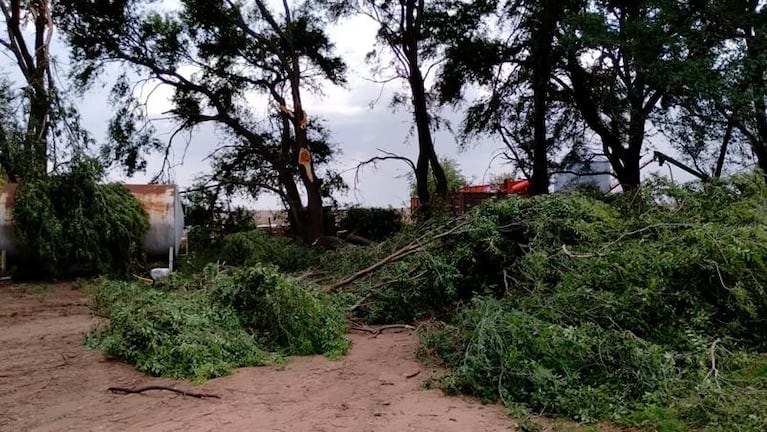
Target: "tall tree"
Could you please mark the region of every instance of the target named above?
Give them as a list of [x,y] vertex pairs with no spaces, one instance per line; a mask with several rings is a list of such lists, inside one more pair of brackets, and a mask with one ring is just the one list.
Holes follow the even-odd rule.
[[[163,10],[150,0],[59,0],[58,6],[69,13],[63,15],[62,26],[71,44],[80,84],[85,85],[107,64],[116,63],[130,66],[141,76],[171,87],[174,91],[173,107],[168,113],[178,126],[172,138],[182,131],[191,131],[203,124],[212,123],[228,133],[230,154],[239,155],[240,162],[249,161],[262,175],[251,176],[245,184],[234,184],[252,191],[267,190],[278,194],[286,203],[292,226],[309,243],[323,234],[323,182],[316,171],[312,154],[321,149],[312,149],[308,131],[314,126],[304,110],[303,91],[319,90],[321,82],[343,84],[345,65],[332,51],[333,47],[324,32],[322,24],[306,5],[292,8],[284,0],[280,13],[274,12],[264,0],[242,2],[211,0],[181,0],[179,10]],[[117,86],[117,95],[124,102],[112,127],[115,154],[125,156],[135,163],[147,140],[136,140],[136,133],[145,130],[134,125],[143,115],[137,113],[132,88],[124,82]],[[255,94],[267,95],[275,106],[273,113],[276,126],[273,133],[248,101]],[[223,174],[214,179],[221,181],[237,181],[238,177]],[[306,198],[305,208],[299,183]]]
[[50,46],[54,32],[51,0],[0,0],[0,4],[5,26],[4,36],[0,36],[0,48],[13,62],[24,82],[21,92],[14,90],[15,84],[9,81],[2,83],[2,124],[0,128],[0,165],[9,181],[14,182],[27,178],[43,176],[47,173],[49,160],[54,159],[57,152],[65,152],[63,146],[56,147],[59,140],[68,140],[66,144],[75,146],[88,144],[87,134],[78,125],[77,113],[64,99],[57,88],[51,66]]
[[698,72],[710,68],[710,50],[697,45],[709,43],[707,39],[699,37],[704,2],[682,1],[640,1],[622,2],[599,0],[586,2],[578,13],[568,18],[563,26],[563,47],[566,59],[559,82],[563,89],[563,95],[580,113],[586,124],[599,137],[603,150],[624,190],[633,190],[640,185],[640,162],[648,134],[649,121],[662,100],[698,77]]
[[[439,84],[440,96],[443,103],[461,103],[464,97],[462,90],[472,84],[483,86],[487,95],[478,99],[469,107],[463,126],[463,137],[467,142],[473,138],[487,134],[500,138],[506,146],[505,156],[531,180],[532,194],[548,193],[550,171],[558,165],[553,161],[565,153],[578,155],[583,145],[582,128],[578,129],[577,113],[561,102],[554,78],[554,71],[561,65],[560,24],[572,2],[511,0],[472,4],[473,14],[463,13],[452,20],[454,32],[446,34],[448,40],[447,59],[441,71]],[[491,21],[492,25],[483,25],[480,21]]]
[[536,4],[530,5],[531,13],[529,29],[531,36],[532,77],[534,138],[533,151],[533,168],[530,187],[530,193],[535,194],[547,193],[549,188],[548,153],[548,138],[547,121],[549,105],[550,82],[552,77],[552,73],[556,60],[552,47],[559,23],[562,18],[565,8],[565,2],[558,0],[542,0]]
[[[409,99],[417,135],[419,151],[415,166],[415,175],[419,200],[427,207],[434,195],[440,200],[446,200],[448,192],[448,185],[446,176],[434,146],[432,130],[435,125],[426,83],[428,72],[427,61],[433,59],[437,55],[438,45],[434,43],[432,22],[433,12],[432,3],[427,0],[324,0],[325,5],[336,18],[356,14],[360,14],[370,17],[379,27],[377,35],[378,41],[385,49],[385,53],[393,58],[390,70],[394,71],[394,78],[405,80],[410,90]],[[429,174],[433,175],[436,187],[433,193],[428,189]],[[368,57],[373,57],[374,52]]]
[[729,125],[744,137],[755,157],[758,167],[767,173],[767,0],[715,0],[709,9],[707,17],[708,30],[721,38],[724,43],[717,48],[717,60],[721,67],[715,69],[718,73],[718,80],[706,96]]

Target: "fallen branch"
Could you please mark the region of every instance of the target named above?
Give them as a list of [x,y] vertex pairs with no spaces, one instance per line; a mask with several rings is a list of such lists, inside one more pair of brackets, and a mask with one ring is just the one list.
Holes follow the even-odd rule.
[[109,387],[107,390],[113,393],[120,394],[138,394],[152,390],[164,390],[195,398],[215,398],[219,400],[220,396],[215,394],[198,393],[186,391],[164,386],[148,386],[134,389],[119,387]]
[[370,293],[362,298],[348,309],[351,313],[355,311],[364,305],[367,300],[375,293]]
[[374,242],[364,237],[355,234],[349,233],[340,233],[339,231],[338,236],[347,242],[352,244],[364,246],[371,246]]
[[365,276],[390,263],[406,257],[422,250],[422,246],[417,244],[411,244],[395,252],[374,264],[347,277],[336,283],[330,287],[329,291],[334,291],[355,281]]
[[405,375],[406,380],[407,379],[410,379],[415,377],[419,375],[421,372],[421,370],[416,370],[418,371]]
[[377,284],[369,288],[370,293],[366,295],[355,304],[348,309],[353,312],[363,306],[367,300],[368,300],[373,296],[379,293],[377,290],[388,285],[396,283],[408,283],[416,281],[427,274],[427,271],[423,271],[416,275],[407,279],[397,279],[385,281]]
[[367,275],[392,262],[399,260],[416,253],[424,250],[424,245],[430,243],[453,234],[460,228],[466,225],[465,223],[457,225],[449,230],[428,239],[427,243],[422,243],[423,236],[417,240],[403,247],[381,260],[368,267],[353,274],[345,278],[331,286],[328,291],[334,291],[351,283]]
[[604,257],[608,255],[610,247],[614,246],[625,238],[631,236],[653,229],[662,228],[689,228],[693,226],[692,224],[672,223],[666,224],[655,224],[623,234],[614,240],[602,247],[599,252],[592,254],[575,254],[567,249],[566,245],[562,245],[563,252],[568,256],[572,258],[585,258]]
[[134,274],[133,276],[139,281],[148,284],[152,284],[155,282],[151,279],[150,279]]
[[392,324],[390,325],[384,325],[380,327],[376,328],[372,328],[368,326],[364,325],[355,325],[351,327],[351,330],[361,331],[370,333],[375,336],[380,335],[384,330],[395,329],[404,329],[413,331],[416,330],[416,327],[406,324]]

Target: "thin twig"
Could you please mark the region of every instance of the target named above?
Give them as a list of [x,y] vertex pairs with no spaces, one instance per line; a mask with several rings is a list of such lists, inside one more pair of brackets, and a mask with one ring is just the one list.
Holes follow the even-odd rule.
[[668,224],[655,224],[623,234],[616,239],[608,243],[601,248],[599,252],[592,254],[575,254],[567,249],[566,245],[562,245],[563,252],[568,256],[574,258],[584,258],[603,257],[609,254],[609,248],[620,242],[625,238],[631,236],[653,229],[662,228],[689,228],[693,226],[692,224],[670,223]]
[[415,372],[405,375],[405,378],[409,379],[413,378],[417,376],[421,373],[421,371],[420,369]]
[[719,267],[717,263],[715,261],[714,263],[717,273],[719,280],[722,286],[725,290],[730,291],[730,289],[725,283]]
[[163,386],[148,386],[134,389],[119,387],[109,387],[107,390],[113,393],[122,394],[138,394],[152,390],[162,390],[169,391],[186,396],[197,398],[215,398],[219,400],[220,396],[215,394],[200,393],[190,392],[169,387]]
[[722,341],[718,337],[711,345],[709,348],[709,352],[711,365],[711,369],[706,376],[706,379],[713,376],[714,381],[721,390],[719,382],[718,383],[719,372],[716,365],[716,354],[717,344]]

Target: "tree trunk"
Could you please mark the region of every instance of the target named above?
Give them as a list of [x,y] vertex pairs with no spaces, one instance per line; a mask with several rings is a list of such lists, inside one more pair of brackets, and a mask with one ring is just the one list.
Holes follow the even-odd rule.
[[411,89],[414,119],[418,136],[419,154],[416,170],[416,179],[418,195],[422,205],[428,206],[433,199],[428,188],[429,164],[431,168],[431,172],[435,179],[436,188],[434,194],[442,203],[447,200],[448,190],[447,179],[435,150],[431,133],[431,121],[428,110],[424,80],[420,67],[418,47],[423,17],[424,0],[407,0],[407,4],[401,4],[405,9],[406,20],[402,44],[402,50],[405,54],[409,71],[408,81]]
[[305,231],[306,223],[303,210],[303,205],[300,193],[296,184],[293,171],[287,166],[274,167],[278,173],[278,177],[281,184],[285,190],[285,203],[287,206],[289,224],[292,232],[304,239],[305,235]]
[[430,201],[430,192],[428,186],[429,164],[429,159],[428,155],[420,151],[419,154],[415,170],[416,184],[416,191],[421,205],[427,205]]
[[561,8],[561,2],[554,0],[544,0],[538,11],[539,16],[535,25],[537,31],[533,35],[532,57],[534,58],[533,82],[534,112],[534,135],[533,166],[530,191],[532,195],[544,194],[548,193],[550,181],[548,167],[548,145],[546,123],[546,119],[548,108],[548,89],[552,71],[551,60],[551,46],[553,41],[558,12],[554,8]]
[[307,202],[308,218],[303,237],[304,242],[311,244],[324,234],[323,203],[321,192],[322,180],[316,177],[309,147],[306,129],[308,121],[302,105],[300,90],[300,65],[298,53],[291,51],[292,68],[290,76],[291,90],[294,109],[292,121],[295,137],[295,152],[294,157],[299,158],[302,150],[309,152],[308,165],[299,165],[299,175],[304,185],[307,195]]
[[641,173],[640,168],[641,158],[638,152],[628,151],[624,156],[622,160],[623,162],[623,168],[620,174],[616,174],[624,192],[627,192],[637,190],[641,184]]
[[734,126],[734,122],[732,120],[728,120],[726,130],[723,138],[722,143],[715,167],[713,176],[720,179],[726,159],[726,156],[730,140],[731,140]]
[[[428,177],[428,166],[431,165],[431,172],[435,179],[435,197],[444,201],[447,197],[447,179],[434,148],[430,127],[430,119],[426,100],[424,80],[420,71],[417,57],[410,58],[411,68],[411,75],[409,81],[411,89],[414,117],[418,138],[419,154],[417,170],[423,177],[423,188],[416,174],[417,185],[421,202],[428,204],[431,200],[427,185]],[[421,196],[422,189],[427,193]],[[422,172],[426,164],[425,174]]]
[[[32,177],[45,176],[47,172],[49,115],[51,107],[52,90],[54,83],[50,81],[49,65],[50,61],[49,45],[52,35],[51,6],[48,0],[34,0],[28,3],[15,0],[4,6],[3,13],[5,17],[7,34],[7,46],[26,81],[27,89],[26,96],[29,102],[25,138],[17,155],[23,155],[23,160],[19,161],[14,160],[12,171],[7,173],[10,178],[21,179]],[[22,21],[24,9],[34,17],[34,38],[31,52],[23,30],[27,23]]]
[[28,166],[24,169],[29,171],[24,173],[24,177],[31,177],[44,176],[47,171],[47,139],[48,115],[50,107],[50,103],[43,85],[35,84],[33,87],[28,118],[26,140],[27,151],[30,158]]
[[755,124],[755,130],[749,134],[751,148],[757,159],[757,164],[765,176],[767,182],[767,105],[764,100],[767,96],[767,81],[764,76],[761,58],[767,48],[767,27],[763,23],[765,12],[757,12],[758,2],[752,1],[746,1],[745,6],[750,19],[744,20],[747,25],[743,28],[745,36],[746,50],[746,70],[751,92],[751,100],[748,107]]

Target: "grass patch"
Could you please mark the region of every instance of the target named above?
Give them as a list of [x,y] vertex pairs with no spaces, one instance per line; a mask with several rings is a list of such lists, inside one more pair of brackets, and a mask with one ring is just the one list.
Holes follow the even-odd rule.
[[31,295],[41,295],[45,294],[50,291],[50,286],[45,284],[25,284],[23,287],[23,293]]

